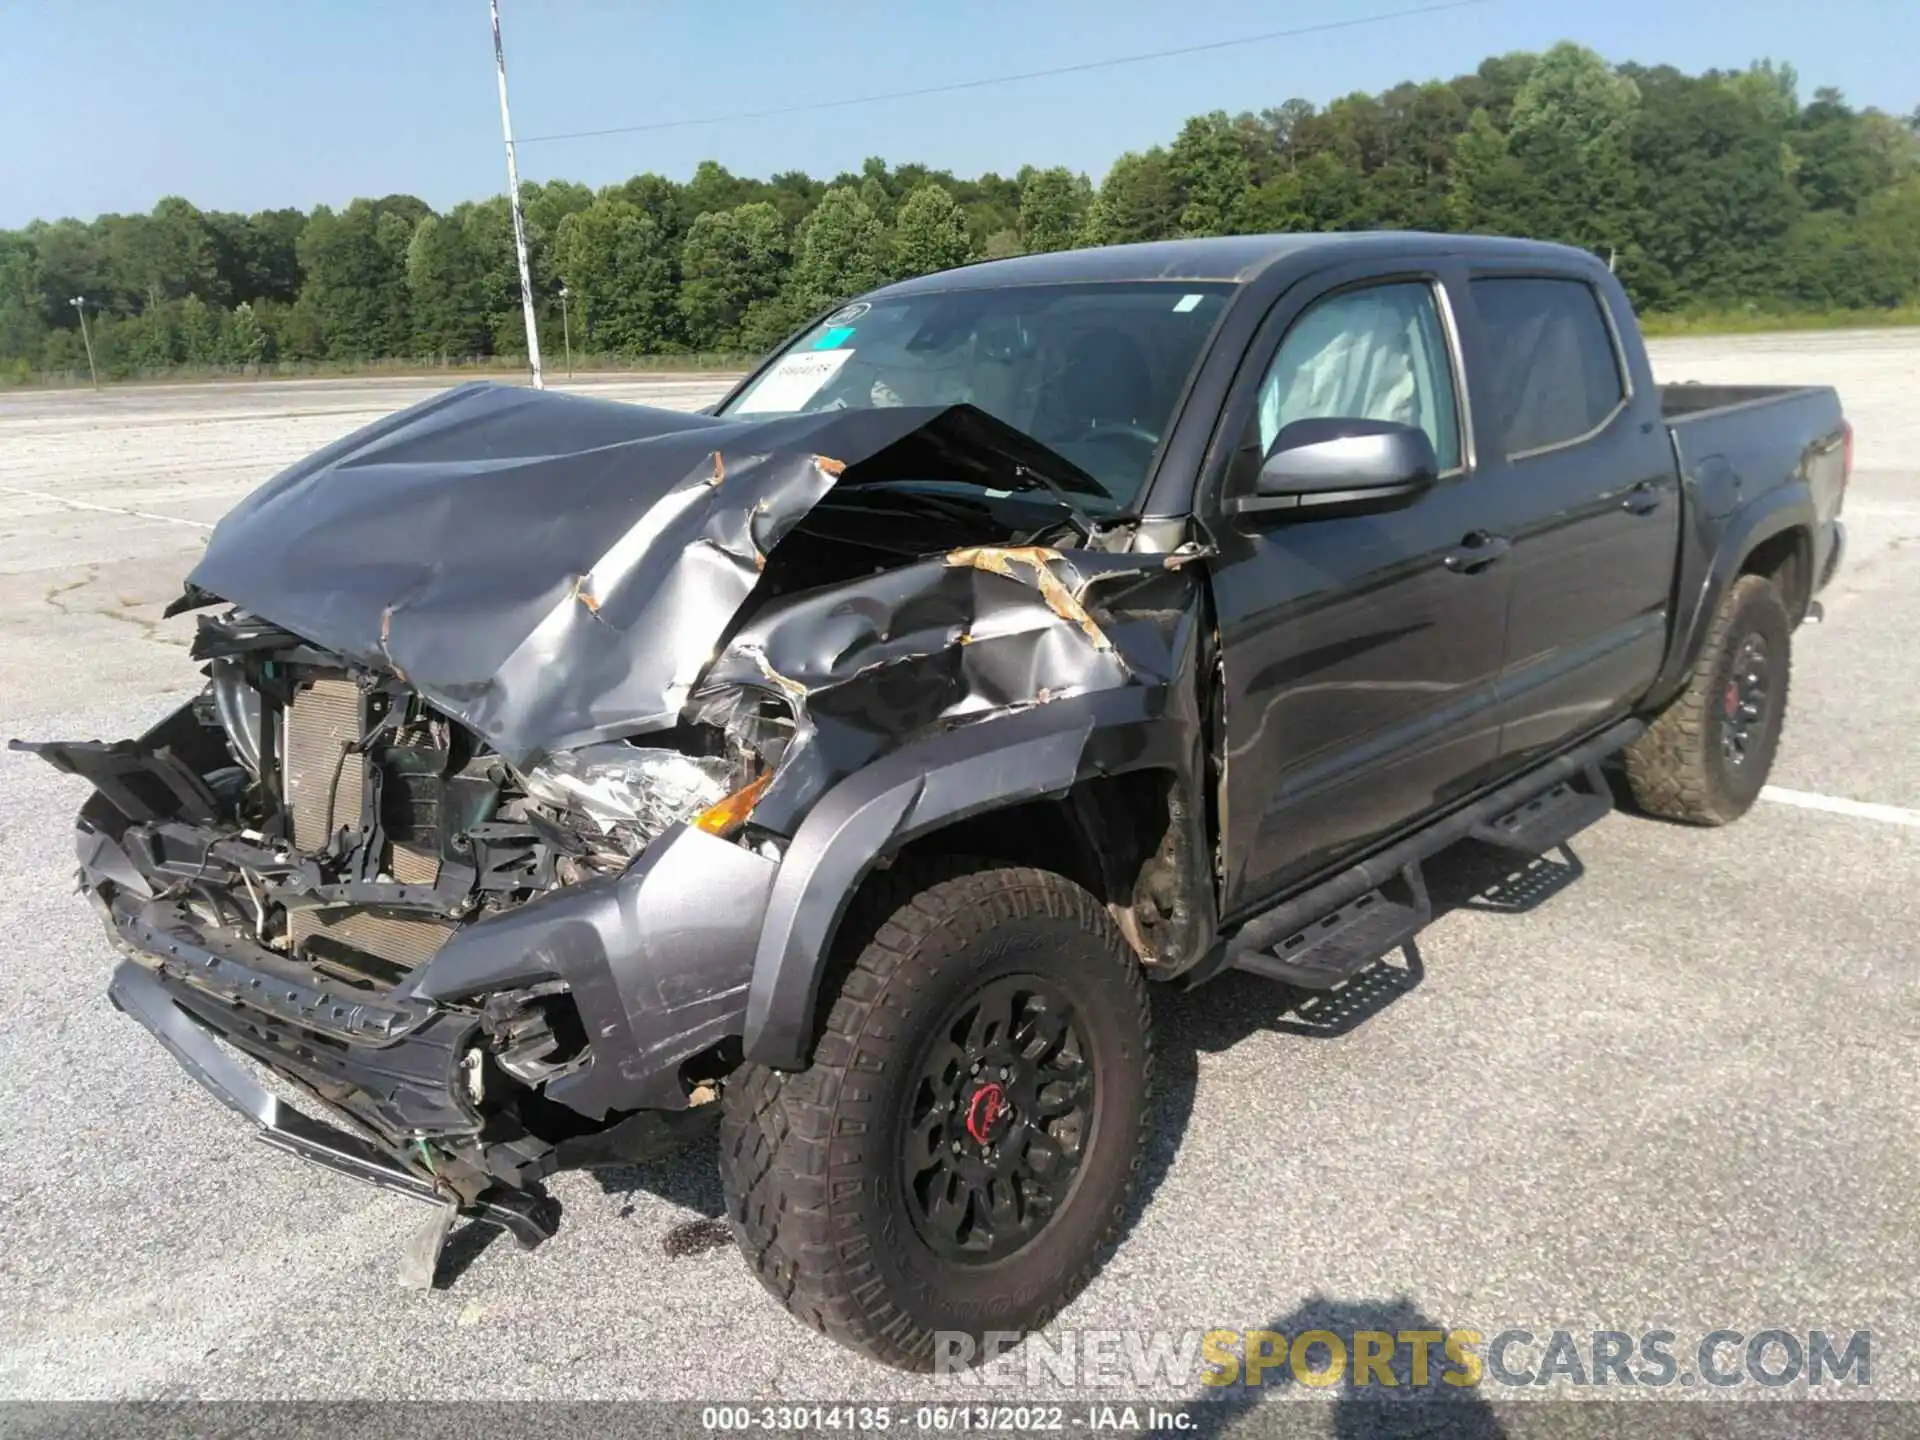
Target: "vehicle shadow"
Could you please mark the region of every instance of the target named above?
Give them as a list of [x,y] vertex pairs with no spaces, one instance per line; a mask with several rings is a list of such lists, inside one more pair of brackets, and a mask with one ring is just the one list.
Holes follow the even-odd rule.
[[[1234,1377],[1236,1384],[1204,1388],[1186,1400],[1187,1428],[1181,1433],[1201,1440],[1239,1435],[1327,1434],[1349,1440],[1495,1440],[1507,1434],[1493,1407],[1468,1385],[1462,1368],[1449,1362],[1439,1341],[1429,1344],[1424,1386],[1414,1386],[1414,1345],[1400,1338],[1418,1332],[1441,1336],[1448,1328],[1422,1312],[1410,1299],[1343,1301],[1314,1296],[1290,1313],[1270,1321],[1266,1328],[1285,1339],[1269,1342],[1277,1354],[1296,1337],[1316,1329],[1336,1336],[1347,1351],[1346,1378],[1329,1401],[1318,1403],[1299,1396],[1294,1371],[1282,1360],[1249,1385],[1244,1368]],[[1373,1383],[1355,1386],[1352,1356],[1356,1333],[1389,1336],[1393,1347],[1386,1361],[1396,1382],[1390,1387],[1380,1384],[1377,1370],[1369,1376]],[[1314,1420],[1321,1419],[1321,1405],[1331,1412],[1323,1426],[1274,1428],[1275,1416],[1255,1413],[1265,1404],[1307,1407]],[[1310,1366],[1328,1367],[1334,1358],[1322,1341],[1304,1355]],[[1290,1408],[1288,1419],[1307,1419]]]
[[[590,1168],[586,1171],[603,1194],[621,1199],[617,1218],[628,1219],[636,1214],[635,1196],[644,1192],[694,1216],[672,1226],[660,1239],[662,1253],[669,1259],[688,1258],[732,1243],[732,1234],[724,1219],[725,1205],[717,1160],[715,1134],[703,1130],[643,1160]],[[497,1225],[482,1219],[469,1219],[448,1237],[436,1267],[433,1286],[437,1291],[451,1288],[472,1264],[506,1232]]]
[[[621,1218],[631,1217],[635,1211],[632,1196],[643,1191],[711,1222],[725,1216],[725,1203],[717,1160],[717,1127],[692,1135],[676,1145],[646,1159],[595,1168],[589,1172],[604,1194],[626,1199],[619,1212]],[[677,1227],[663,1243],[670,1254],[695,1253]]]
[[[1306,991],[1246,972],[1230,971],[1193,992],[1167,985],[1155,991],[1156,1063],[1151,1137],[1121,1235],[1130,1233],[1170,1169],[1192,1114],[1200,1053],[1222,1053],[1263,1030],[1325,1041],[1347,1035],[1417,988],[1427,975],[1417,938],[1330,991]],[[1425,875],[1435,920],[1455,910],[1517,915],[1538,907],[1586,873],[1577,854],[1565,844],[1549,856],[1529,857],[1476,841],[1462,841],[1426,862]]]
[[[1336,990],[1310,993],[1244,972],[1229,972],[1193,993],[1167,986],[1155,991],[1156,1067],[1150,1138],[1119,1239],[1131,1232],[1171,1168],[1193,1111],[1199,1054],[1224,1052],[1262,1030],[1327,1041],[1346,1035],[1422,984],[1426,968],[1417,940],[1368,967]],[[1561,847],[1556,856],[1525,859],[1498,848],[1467,840],[1427,862],[1426,877],[1436,918],[1456,909],[1518,915],[1538,906],[1582,876],[1585,867],[1569,847]],[[668,1257],[695,1255],[726,1242],[720,1225],[726,1209],[712,1136],[701,1136],[657,1157],[590,1171],[603,1193],[622,1198],[621,1219],[635,1215],[634,1196],[645,1192],[694,1215],[661,1239]],[[475,1222],[450,1238],[435,1283],[447,1286],[492,1242],[493,1227]]]
[[432,1288],[436,1290],[450,1289],[484,1252],[506,1233],[503,1228],[486,1220],[468,1219],[448,1236],[440,1252],[433,1275]]

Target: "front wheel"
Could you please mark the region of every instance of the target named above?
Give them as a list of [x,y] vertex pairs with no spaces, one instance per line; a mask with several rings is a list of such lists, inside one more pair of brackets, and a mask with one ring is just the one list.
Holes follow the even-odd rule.
[[862,947],[843,972],[810,1068],[791,1074],[749,1065],[726,1087],[720,1157],[731,1224],[758,1278],[798,1319],[886,1364],[915,1371],[978,1353],[985,1334],[1037,1329],[1083,1288],[1122,1222],[1147,1123],[1150,1039],[1145,977],[1103,907],[1086,890],[1051,872],[951,861],[884,871],[865,888],[845,928]]
[[1723,600],[1686,689],[1625,753],[1626,773],[1636,804],[1647,813],[1686,823],[1710,826],[1725,825],[1745,814],[1764,787],[1779,743],[1786,710],[1790,672],[1792,623],[1777,587],[1766,577],[1751,575],[1740,577]]

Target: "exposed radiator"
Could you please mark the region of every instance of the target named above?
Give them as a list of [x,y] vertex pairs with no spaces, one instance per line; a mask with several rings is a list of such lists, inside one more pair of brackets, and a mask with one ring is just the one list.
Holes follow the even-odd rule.
[[455,930],[453,922],[431,917],[360,907],[299,908],[290,912],[291,937],[297,953],[305,950],[309,941],[319,938],[355,949],[411,969],[422,965],[434,955]]
[[431,887],[439,878],[440,861],[438,857],[422,849],[395,843],[390,845],[391,872],[398,883]]
[[[302,851],[321,850],[342,827],[358,832],[362,824],[369,757],[345,748],[359,741],[364,731],[363,695],[357,686],[347,678],[322,678],[300,687],[286,713],[283,794],[291,816],[294,844]],[[454,932],[453,922],[412,913],[368,907],[330,906],[292,909],[289,920],[293,949],[312,958],[344,947],[410,969],[426,963]],[[399,883],[431,886],[438,877],[439,856],[419,846],[390,845],[384,866]]]
[[359,829],[365,788],[365,756],[344,751],[344,747],[358,742],[363,731],[361,690],[349,679],[323,677],[300,689],[286,713],[283,791],[292,816],[294,845],[302,851],[320,850],[339,828]]

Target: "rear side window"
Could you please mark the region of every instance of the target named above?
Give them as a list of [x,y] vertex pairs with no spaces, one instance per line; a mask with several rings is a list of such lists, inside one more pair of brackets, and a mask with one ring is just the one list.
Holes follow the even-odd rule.
[[1544,278],[1476,279],[1471,285],[1492,365],[1491,409],[1501,428],[1504,452],[1510,459],[1577,440],[1598,429],[1623,403],[1626,393],[1611,332],[1594,289],[1582,281]]

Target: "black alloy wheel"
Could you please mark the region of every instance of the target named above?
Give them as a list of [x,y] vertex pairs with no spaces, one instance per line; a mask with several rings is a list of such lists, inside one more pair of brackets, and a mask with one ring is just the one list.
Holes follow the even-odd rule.
[[748,1064],[727,1079],[719,1150],[730,1221],[751,1268],[776,1299],[806,1325],[893,1367],[922,1371],[939,1368],[941,1337],[972,1336],[979,1360],[989,1337],[1040,1329],[1085,1286],[1127,1218],[1129,1192],[1145,1151],[1151,1064],[1150,1011],[1144,970],[1101,900],[1061,874],[959,855],[910,857],[872,876],[855,897],[836,943],[836,971],[826,979],[820,1034],[806,1070],[784,1071]]
[[1766,725],[1770,678],[1767,647],[1764,637],[1757,632],[1749,632],[1740,644],[1729,672],[1722,696],[1722,749],[1727,762],[1737,767],[1746,763]]
[[901,1145],[904,1201],[916,1232],[937,1256],[975,1265],[1006,1259],[1029,1243],[1061,1208],[1077,1176],[1083,1146],[1092,1122],[1097,1082],[1074,1008],[1058,987],[1036,976],[1014,975],[991,981],[966,999],[939,1031],[923,1064],[905,1115]]

